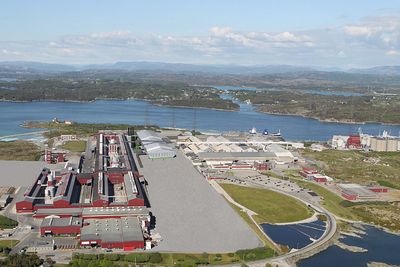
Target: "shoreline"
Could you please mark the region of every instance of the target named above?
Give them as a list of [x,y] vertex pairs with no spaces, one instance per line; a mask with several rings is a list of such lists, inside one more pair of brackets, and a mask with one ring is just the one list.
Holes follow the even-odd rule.
[[0,102],[19,103],[24,103],[45,102],[50,102],[71,103],[93,103],[99,100],[106,101],[126,101],[130,100],[139,101],[145,101],[153,105],[161,107],[179,108],[200,109],[205,109],[221,111],[235,112],[240,110],[240,108],[236,109],[226,109],[220,108],[191,106],[187,106],[171,105],[154,102],[153,101],[153,100],[146,99],[130,98],[123,99],[119,98],[97,98],[93,100],[71,100],[49,99],[43,99],[27,101],[19,100],[14,100],[0,99]]
[[369,124],[377,124],[391,126],[400,126],[400,122],[398,123],[390,123],[374,121],[362,121],[362,122],[343,120],[339,120],[331,118],[332,119],[322,119],[318,117],[302,115],[302,114],[289,113],[287,114],[283,113],[269,112],[260,110],[256,107],[259,105],[252,104],[256,109],[257,112],[273,115],[282,116],[293,116],[305,118],[310,119],[314,119],[320,122],[332,123],[345,124],[355,125],[358,124],[364,125]]

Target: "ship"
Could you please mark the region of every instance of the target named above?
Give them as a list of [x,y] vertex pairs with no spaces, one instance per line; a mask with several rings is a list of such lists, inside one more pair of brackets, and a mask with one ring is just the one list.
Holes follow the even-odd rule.
[[273,136],[280,137],[281,137],[281,133],[279,128],[278,132],[270,134]]

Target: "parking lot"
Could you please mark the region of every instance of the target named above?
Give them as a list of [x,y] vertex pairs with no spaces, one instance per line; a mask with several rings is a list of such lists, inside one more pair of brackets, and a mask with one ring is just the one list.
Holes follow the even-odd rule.
[[181,152],[177,150],[177,158],[152,160],[145,156],[140,155],[144,168],[139,170],[145,177],[148,182],[148,188],[151,210],[156,218],[156,227],[154,231],[161,235],[162,241],[154,250],[158,251],[195,252],[231,252],[239,249],[252,248],[263,245],[257,236],[249,227],[235,212],[221,196],[217,193],[200,173],[193,167],[191,163]]
[[309,202],[317,202],[321,199],[315,192],[305,189],[298,185],[297,185],[295,181],[285,180],[280,179],[265,175],[261,175],[256,172],[242,171],[235,171],[234,177],[223,180],[226,182],[247,186],[253,186],[260,187],[276,191],[284,192]]

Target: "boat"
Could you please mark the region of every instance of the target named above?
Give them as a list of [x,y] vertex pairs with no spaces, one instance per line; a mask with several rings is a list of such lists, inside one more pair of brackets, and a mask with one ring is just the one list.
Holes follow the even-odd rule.
[[281,133],[279,128],[278,132],[270,134],[273,136],[280,137],[281,137]]
[[255,127],[254,127],[248,132],[251,134],[257,134],[257,131]]

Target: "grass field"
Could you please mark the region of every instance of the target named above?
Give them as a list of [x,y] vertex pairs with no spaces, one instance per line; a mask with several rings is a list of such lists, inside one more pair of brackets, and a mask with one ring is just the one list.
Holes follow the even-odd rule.
[[30,161],[34,161],[39,159],[41,155],[41,151],[40,151],[38,146],[31,142],[22,140],[17,140],[19,141],[5,142],[1,142],[0,140],[0,160],[17,160]]
[[[72,134],[80,136],[89,136],[96,133],[100,130],[127,130],[128,127],[134,127],[136,131],[145,128],[142,126],[123,124],[103,124],[75,123],[68,125],[62,123],[44,122],[28,122],[23,126],[27,128],[32,128],[49,129],[50,131],[44,134],[47,138],[51,138],[65,134]],[[160,127],[154,126],[147,126],[146,129],[152,129],[156,130]]]
[[0,248],[4,248],[7,247],[11,248],[15,246],[19,243],[19,240],[0,240]]
[[3,229],[12,228],[18,225],[18,222],[17,222],[2,215],[0,215],[0,229]]
[[84,152],[86,147],[86,141],[67,141],[60,147],[63,149],[69,150],[71,152]]
[[259,214],[253,218],[259,223],[278,223],[299,221],[309,217],[313,214],[307,207],[307,206],[295,199],[269,190],[264,189],[252,188],[229,184],[221,184],[221,186],[236,202]]
[[[100,263],[108,262],[107,266],[132,266],[137,263],[141,266],[177,266],[218,265],[245,262],[259,260],[271,257],[276,253],[271,249],[262,247],[248,250],[241,250],[230,253],[220,253],[222,254],[214,253],[210,254],[206,253],[132,253],[124,255],[116,254],[101,254],[97,255],[89,254],[74,254],[73,259],[69,265],[70,266],[77,266],[81,267],[90,266],[104,266]],[[97,263],[97,265],[93,265],[93,263]]]
[[351,151],[329,150],[325,150],[321,152],[313,152],[309,150],[304,150],[302,154],[317,161],[317,167],[322,170],[328,175],[340,180],[364,184],[372,183],[377,183],[394,188],[400,188],[400,153],[396,152],[371,152]]

